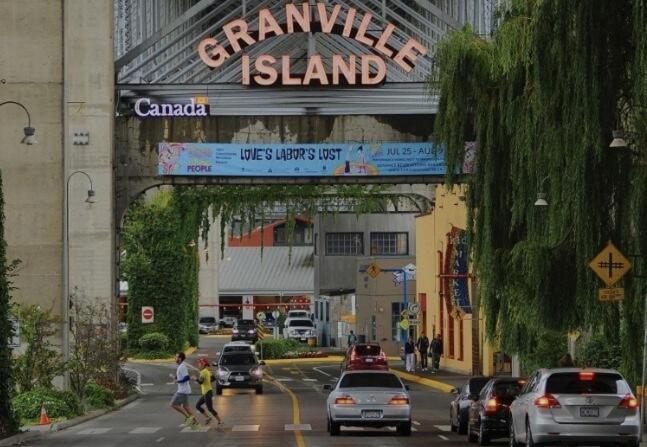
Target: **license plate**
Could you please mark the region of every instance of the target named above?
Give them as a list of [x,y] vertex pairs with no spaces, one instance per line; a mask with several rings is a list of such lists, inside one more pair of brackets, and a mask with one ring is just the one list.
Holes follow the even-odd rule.
[[378,419],[382,417],[382,411],[380,410],[363,410],[362,413],[362,418],[369,419]]
[[374,359],[372,358],[366,358],[365,361],[366,363],[370,363],[374,362]]
[[244,376],[236,376],[235,379],[235,381],[241,382],[244,381]]
[[581,407],[580,410],[580,417],[599,417],[599,408],[597,407]]

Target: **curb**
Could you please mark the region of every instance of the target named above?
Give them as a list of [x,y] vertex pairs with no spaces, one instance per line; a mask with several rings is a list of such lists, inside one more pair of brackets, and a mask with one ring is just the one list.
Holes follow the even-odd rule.
[[[127,363],[142,364],[156,364],[175,363],[175,357],[168,357],[170,358],[154,359],[145,359],[127,358],[126,361]],[[194,353],[198,348],[194,347],[190,347],[184,351],[187,358]]]
[[435,380],[424,378],[405,372],[394,369],[391,370],[400,377],[409,381],[423,385],[442,391],[446,393],[451,393],[456,387],[452,385],[442,382]]
[[0,447],[7,447],[21,444],[44,438],[53,433],[75,426],[117,410],[139,398],[140,394],[134,394],[124,399],[117,401],[114,406],[108,409],[98,410],[93,411],[85,415],[81,416],[65,421],[51,425],[49,431],[33,430],[27,429],[27,431],[14,435],[4,439],[0,440]]

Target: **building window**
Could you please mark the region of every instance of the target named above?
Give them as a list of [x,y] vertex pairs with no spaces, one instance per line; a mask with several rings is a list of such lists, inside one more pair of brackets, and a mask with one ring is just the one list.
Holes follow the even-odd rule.
[[374,256],[379,255],[409,255],[408,232],[372,232],[370,235],[370,255]]
[[325,303],[325,321],[328,322],[330,321],[330,304],[327,300]]
[[392,315],[391,318],[392,340],[396,342],[400,340],[400,327],[399,325],[401,316],[401,302],[392,302],[392,306],[391,311]]
[[298,220],[295,224],[291,234],[288,231],[287,224],[285,223],[275,226],[273,232],[274,246],[286,246],[290,245],[295,246],[309,246],[313,244],[312,235],[312,230],[309,225]]
[[325,250],[327,256],[359,256],[364,254],[363,233],[359,232],[348,232],[344,233],[326,233]]

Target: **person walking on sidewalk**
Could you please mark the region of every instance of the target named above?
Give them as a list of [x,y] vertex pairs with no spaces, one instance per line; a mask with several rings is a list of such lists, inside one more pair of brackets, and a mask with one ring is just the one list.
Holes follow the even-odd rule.
[[443,353],[443,343],[441,334],[437,334],[435,338],[431,342],[432,366],[432,372],[435,373],[439,370],[440,360]]
[[212,419],[207,413],[202,406],[206,404],[207,409],[212,416],[218,421],[218,428],[223,424],[217,412],[213,407],[213,391],[212,384],[213,376],[208,366],[209,362],[205,357],[199,361],[198,365],[200,369],[200,375],[195,380],[200,384],[201,390],[201,396],[196,404],[196,408],[205,418],[205,425],[209,425]]
[[350,334],[349,332],[347,343],[348,343],[348,347],[354,346],[357,342],[357,336],[355,335],[353,330],[350,330]]
[[415,346],[413,338],[409,337],[407,342],[406,342],[404,347],[405,355],[405,368],[407,372],[415,372]]
[[190,378],[187,367],[184,362],[186,358],[185,352],[178,352],[175,359],[177,366],[175,377],[172,373],[170,376],[177,384],[177,390],[170,403],[171,407],[177,411],[185,417],[184,425],[198,426],[198,422],[189,405],[189,396],[191,393],[190,382]]
[[421,367],[422,371],[426,371],[428,366],[428,351],[430,343],[428,338],[423,331],[418,338],[417,343],[416,341],[416,346],[420,354],[421,363]]

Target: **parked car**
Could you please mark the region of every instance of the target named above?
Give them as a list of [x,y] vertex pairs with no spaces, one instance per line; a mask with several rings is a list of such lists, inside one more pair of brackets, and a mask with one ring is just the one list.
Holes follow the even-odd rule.
[[369,369],[388,370],[388,361],[385,353],[378,343],[362,343],[360,344],[356,344],[348,348],[344,359],[341,364],[341,371],[350,370],[364,370]]
[[263,394],[263,372],[262,367],[266,363],[262,361],[259,362],[256,356],[252,352],[236,351],[224,352],[218,359],[216,375],[216,394],[221,395],[224,388],[242,388],[255,389],[256,394]]
[[237,320],[237,318],[233,316],[224,316],[220,318],[219,323],[220,327],[233,327],[235,323]]
[[258,339],[258,334],[256,324],[254,320],[246,320],[242,319],[236,321],[232,330],[231,341],[247,341],[255,344]]
[[293,339],[306,342],[309,337],[316,337],[316,332],[314,327],[314,323],[308,319],[289,319],[291,320],[286,320],[286,324],[284,330],[284,337],[286,338]]
[[295,319],[310,319],[311,317],[310,313],[308,311],[302,310],[289,310],[286,319],[294,318]]
[[606,369],[555,368],[540,370],[532,374],[518,398],[511,404],[510,444],[514,447],[524,444],[529,447],[541,444],[594,445],[609,444],[631,446],[639,446],[641,432],[638,403],[625,379],[616,370]]
[[340,426],[352,426],[373,427],[396,426],[399,434],[406,436],[411,435],[411,405],[408,389],[394,373],[387,371],[344,371],[335,385],[324,385],[324,390],[331,390],[327,400],[328,432],[333,436],[340,435]]
[[229,342],[224,345],[222,353],[237,352],[250,352],[255,353],[254,345],[241,341],[235,341],[233,342]]
[[200,317],[198,326],[200,334],[210,334],[216,332],[218,329],[218,324],[215,317]]
[[487,445],[491,439],[502,438],[507,438],[509,434],[509,406],[519,394],[526,382],[523,378],[513,377],[494,377],[484,386],[476,400],[472,400],[470,404],[467,434],[470,442],[478,441],[479,445]]
[[468,425],[469,409],[474,397],[478,396],[485,385],[490,379],[490,377],[476,376],[468,379],[463,387],[455,388],[456,397],[450,403],[449,420],[450,418],[450,427],[452,431],[456,431],[461,434],[466,434]]

